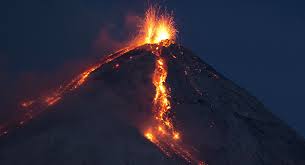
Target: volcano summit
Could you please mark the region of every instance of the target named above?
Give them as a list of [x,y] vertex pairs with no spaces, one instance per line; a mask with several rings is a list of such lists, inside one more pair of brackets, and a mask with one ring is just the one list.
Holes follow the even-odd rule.
[[[0,127],[0,161],[0,165],[9,165],[42,164],[46,165],[65,164],[77,165],[108,164],[144,165],[167,164],[232,165],[305,165],[305,143],[303,138],[298,135],[284,123],[273,115],[253,96],[220,74],[186,48],[174,42],[176,32],[172,18],[164,14],[160,18],[155,10],[148,9],[141,34],[145,34],[137,38],[132,45],[102,59],[67,83],[62,85],[48,94],[22,103],[21,106],[26,110],[26,114]],[[19,127],[27,123],[23,128],[8,134],[11,128]],[[35,120],[29,121],[39,115]],[[41,113],[46,110],[50,112]]]

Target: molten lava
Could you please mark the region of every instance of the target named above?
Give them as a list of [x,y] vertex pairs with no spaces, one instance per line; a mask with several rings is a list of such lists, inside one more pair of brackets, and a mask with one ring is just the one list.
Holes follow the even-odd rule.
[[152,82],[155,87],[155,93],[152,110],[153,112],[153,124],[145,131],[144,135],[147,139],[153,143],[168,156],[176,155],[182,158],[189,163],[203,165],[203,162],[192,155],[192,151],[189,147],[182,143],[181,135],[176,129],[170,115],[171,110],[170,95],[168,88],[166,85],[166,80],[168,72],[166,61],[162,56],[161,58],[162,51],[162,47],[168,47],[176,38],[177,31],[174,25],[173,17],[166,13],[161,13],[155,8],[152,7],[147,10],[144,22],[140,33],[143,37],[139,40],[146,44],[156,44],[157,46],[150,51],[156,56],[155,68],[152,79]]
[[154,74],[153,73],[152,82],[155,87],[155,95],[153,101],[153,105],[152,109],[153,113],[153,119],[152,123],[146,131],[145,130],[144,136],[150,141],[156,145],[162,151],[169,157],[174,156],[178,156],[182,158],[189,163],[193,164],[197,164],[204,165],[204,163],[198,159],[192,154],[193,152],[191,148],[186,145],[182,142],[181,135],[176,129],[173,121],[170,115],[171,111],[170,94],[167,86],[166,85],[166,81],[168,73],[167,65],[165,59],[161,55],[162,47],[167,46],[166,42],[160,42],[153,52],[155,54],[156,58]]
[[[153,111],[152,123],[145,132],[144,135],[149,141],[153,143],[168,156],[177,156],[182,158],[189,163],[196,164],[205,164],[192,155],[193,151],[186,145],[182,141],[180,132],[176,130],[174,123],[171,116],[171,106],[169,89],[166,84],[168,73],[167,62],[162,56],[162,47],[168,47],[176,38],[177,31],[172,16],[166,13],[161,13],[159,9],[151,7],[146,11],[145,18],[142,23],[141,28],[137,37],[130,45],[123,49],[105,57],[78,75],[67,83],[54,90],[47,95],[43,95],[37,99],[28,101],[21,103],[22,107],[30,110],[16,122],[22,125],[37,115],[44,109],[57,103],[69,92],[71,92],[83,85],[90,76],[90,74],[105,64],[110,62],[132,49],[145,44],[154,44],[149,51],[156,56],[155,69],[152,78],[152,82],[155,88],[155,95],[153,101],[152,113]],[[7,133],[7,128],[0,128],[0,135],[3,135]],[[116,69],[120,66],[116,63],[115,67]],[[41,109],[37,112],[35,112],[36,109]]]
[[166,13],[162,13],[159,11],[161,10],[156,7],[151,7],[146,11],[145,15],[145,19],[144,19],[140,28],[138,36],[136,38],[135,44],[137,45],[150,44],[158,44],[162,41],[167,40],[175,40],[176,38],[177,31],[175,27],[174,20],[172,16]]

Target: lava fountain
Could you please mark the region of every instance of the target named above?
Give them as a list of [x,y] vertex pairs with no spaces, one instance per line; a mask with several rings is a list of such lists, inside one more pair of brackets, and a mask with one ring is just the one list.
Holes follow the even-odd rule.
[[161,41],[166,40],[175,40],[176,38],[177,30],[176,30],[173,17],[165,12],[166,13],[161,13],[159,8],[150,7],[146,12],[144,22],[143,22],[141,27],[139,37],[143,40],[141,41],[147,44],[159,44]]

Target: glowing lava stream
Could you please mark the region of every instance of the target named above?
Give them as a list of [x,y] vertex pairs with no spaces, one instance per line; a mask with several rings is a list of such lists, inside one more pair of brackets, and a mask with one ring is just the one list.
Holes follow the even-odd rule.
[[50,92],[50,94],[41,96],[36,99],[27,101],[21,102],[20,106],[25,109],[27,109],[25,113],[19,116],[14,119],[1,124],[0,127],[0,137],[7,134],[10,130],[14,128],[18,128],[22,126],[45,110],[49,107],[54,105],[60,101],[63,97],[64,95],[77,89],[84,84],[89,77],[91,73],[105,64],[110,62],[119,57],[125,53],[135,48],[135,46],[129,46],[105,57],[87,69],[67,83]]
[[39,98],[35,100],[25,101],[21,103],[21,106],[28,109],[33,108],[37,106],[40,108],[45,108],[53,105],[59,101],[63,96],[65,94],[79,88],[79,87],[83,85],[86,80],[88,79],[90,74],[105,64],[110,62],[136,47],[134,46],[129,46],[105,57],[106,58],[103,58],[98,62],[90,67],[74,78],[68,83],[64,85],[63,85],[56,89],[48,95],[39,97]]
[[0,126],[0,136],[8,133],[8,128],[13,126],[17,127],[21,126],[48,107],[54,105],[60,101],[66,93],[73,91],[83,85],[89,77],[90,74],[105,64],[114,60],[131,50],[139,46],[146,44],[153,44],[158,46],[156,47],[152,46],[150,51],[156,56],[155,67],[152,79],[152,82],[155,88],[155,95],[152,108],[153,114],[153,122],[145,132],[144,135],[147,139],[153,143],[168,156],[177,156],[182,158],[187,162],[191,164],[198,164],[203,165],[204,163],[198,159],[192,154],[195,152],[182,142],[181,135],[176,129],[170,115],[171,107],[169,90],[166,85],[166,80],[168,72],[166,60],[162,56],[162,47],[168,47],[175,40],[177,31],[174,25],[173,17],[167,14],[160,14],[156,8],[150,7],[147,11],[145,17],[138,35],[132,43],[127,47],[101,59],[100,61],[93,65],[83,72],[78,75],[68,83],[63,85],[56,89],[48,95],[41,96],[38,99],[22,102],[21,106],[29,110],[22,116],[18,119],[13,121],[18,123],[17,124],[7,123],[3,126]]
[[154,115],[153,118],[153,123],[144,134],[145,137],[153,143],[169,157],[174,155],[179,156],[189,163],[192,164],[204,165],[205,163],[194,156],[192,151],[189,147],[182,143],[181,136],[179,132],[175,128],[172,120],[170,116],[171,105],[169,100],[170,96],[168,88],[166,86],[166,80],[168,72],[166,61],[162,56],[162,48],[167,47],[172,44],[175,39],[177,31],[174,25],[173,17],[167,14],[159,15],[158,11],[151,7],[146,13],[146,17],[144,26],[145,38],[145,42],[152,44],[157,44],[157,47],[152,52],[156,57],[155,68],[152,79],[152,82],[155,87],[155,94],[153,102],[153,106],[152,110]]
[[205,165],[205,163],[197,158],[193,155],[194,151],[190,147],[186,145],[182,142],[181,135],[176,129],[170,115],[171,110],[170,95],[168,88],[166,85],[166,81],[168,73],[168,69],[167,66],[166,61],[161,55],[162,47],[167,47],[169,41],[162,41],[158,45],[155,51],[152,51],[156,58],[155,64],[155,68],[152,79],[152,82],[155,88],[155,93],[152,110],[154,115],[152,124],[149,127],[144,133],[144,136],[153,143],[169,157],[176,156],[183,158],[186,162],[192,164]]

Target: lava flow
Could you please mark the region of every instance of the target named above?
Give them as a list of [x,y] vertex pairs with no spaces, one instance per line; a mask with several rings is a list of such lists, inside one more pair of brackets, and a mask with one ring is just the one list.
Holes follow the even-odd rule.
[[152,124],[144,134],[144,136],[158,147],[168,156],[172,156],[174,155],[179,156],[189,163],[194,164],[198,164],[203,165],[204,163],[192,155],[192,151],[186,145],[182,143],[181,136],[174,126],[174,124],[170,116],[171,105],[170,102],[170,95],[168,89],[166,85],[166,80],[168,73],[166,61],[162,56],[162,47],[166,47],[173,43],[176,37],[177,30],[174,25],[173,17],[167,14],[159,14],[158,11],[151,7],[146,13],[146,18],[143,26],[145,34],[145,42],[151,44],[155,44],[157,45],[152,52],[156,57],[155,68],[152,79],[152,82],[155,87],[155,94],[153,102],[153,106],[152,110],[154,115]]
[[[155,93],[152,110],[153,113],[152,122],[144,133],[144,135],[149,141],[153,143],[168,156],[172,157],[173,156],[183,158],[187,163],[194,164],[205,164],[195,157],[191,148],[183,143],[181,132],[177,131],[171,116],[171,110],[170,93],[166,83],[168,73],[167,62],[162,56],[162,48],[168,46],[175,41],[177,32],[172,16],[168,14],[163,14],[157,9],[151,6],[146,12],[145,17],[138,35],[129,46],[103,58],[67,83],[54,90],[47,95],[44,95],[34,100],[26,101],[21,103],[21,107],[30,110],[16,122],[22,125],[28,121],[48,107],[56,104],[69,92],[73,91],[83,85],[89,77],[91,73],[106,64],[121,56],[125,53],[139,46],[147,44],[151,45],[150,50],[156,57],[155,68],[152,78],[152,82],[155,88]],[[0,131],[0,135],[7,133],[7,128]]]
[[74,78],[69,82],[50,92],[50,94],[46,95],[40,97],[35,100],[25,101],[20,104],[24,108],[28,108],[28,109],[37,107],[38,106],[39,108],[46,107],[53,105],[59,101],[63,96],[63,95],[76,89],[83,85],[86,80],[88,79],[90,74],[103,65],[112,61],[127,52],[134,48],[130,46],[118,51],[103,58],[95,64],[90,67]]
[[35,99],[29,99],[31,100],[21,102],[20,105],[22,108],[26,110],[27,111],[23,114],[7,122],[1,124],[0,127],[0,137],[7,134],[10,130],[10,129],[22,127],[25,124],[44,111],[49,107],[54,105],[60,101],[67,94],[77,89],[84,84],[89,77],[92,72],[93,72],[105,64],[108,63],[121,56],[125,53],[135,48],[134,46],[129,46],[127,47],[107,56],[106,57],[101,59],[96,63],[75,77],[67,83],[62,85],[59,87],[51,91],[47,94],[39,97]]

